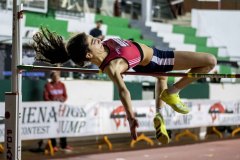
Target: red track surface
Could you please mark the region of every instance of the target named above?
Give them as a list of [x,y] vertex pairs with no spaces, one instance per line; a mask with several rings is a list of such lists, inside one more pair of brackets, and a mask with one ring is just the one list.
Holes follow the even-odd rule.
[[211,142],[199,143],[179,146],[167,147],[162,147],[153,149],[139,150],[135,151],[117,152],[112,153],[94,154],[86,155],[75,157],[60,159],[53,159],[56,160],[240,160],[240,139],[236,139],[232,140],[227,140]]

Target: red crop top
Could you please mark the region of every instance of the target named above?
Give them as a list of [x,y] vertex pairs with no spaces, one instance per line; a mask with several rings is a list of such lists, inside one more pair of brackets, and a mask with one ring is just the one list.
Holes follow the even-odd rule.
[[128,68],[132,68],[139,64],[143,58],[143,52],[141,48],[138,43],[127,40],[117,39],[119,38],[112,38],[114,39],[109,39],[105,41],[103,41],[103,45],[107,47],[109,49],[109,53],[105,59],[103,61],[99,68],[103,71],[105,67],[109,64],[110,61],[118,58],[122,58],[126,60],[128,64]]

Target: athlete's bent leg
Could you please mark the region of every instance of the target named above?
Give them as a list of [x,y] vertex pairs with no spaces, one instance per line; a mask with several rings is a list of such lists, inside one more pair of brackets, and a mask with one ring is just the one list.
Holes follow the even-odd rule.
[[168,77],[162,76],[158,77],[156,77],[155,90],[155,101],[156,109],[156,113],[159,113],[161,109],[164,105],[164,103],[161,99],[160,96],[163,91],[163,90],[167,89],[167,83]]
[[168,133],[166,129],[165,124],[163,117],[161,113],[161,109],[163,108],[164,104],[165,103],[161,100],[160,96],[163,90],[167,89],[167,83],[168,77],[162,76],[158,77],[156,77],[155,90],[155,96],[156,114],[153,121],[154,123],[155,132],[156,138],[160,143],[164,144],[168,144],[170,140]]
[[[215,66],[217,62],[215,57],[213,55],[206,53],[186,52],[179,51],[175,51],[175,58],[173,70],[189,70],[189,73],[207,73],[211,71]],[[189,109],[181,100],[178,93],[185,87],[194,81],[195,81],[200,78],[193,78],[183,77],[180,79],[170,87],[162,92],[161,97],[160,95],[161,99],[169,105],[176,111],[183,114],[187,114],[189,111]]]

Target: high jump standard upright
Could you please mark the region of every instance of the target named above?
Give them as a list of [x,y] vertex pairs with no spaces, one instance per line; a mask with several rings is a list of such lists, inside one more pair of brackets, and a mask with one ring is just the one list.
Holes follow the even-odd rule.
[[12,58],[11,69],[12,73],[11,80],[11,92],[9,92],[5,93],[5,131],[4,152],[4,156],[6,160],[21,160],[21,129],[20,131],[21,125],[21,111],[22,93],[21,89],[22,85],[22,79],[21,75],[18,71],[17,69],[17,65],[22,64],[22,44],[21,27],[22,9],[22,5],[20,4],[20,0],[13,0],[13,5],[12,12],[13,10],[12,27]]

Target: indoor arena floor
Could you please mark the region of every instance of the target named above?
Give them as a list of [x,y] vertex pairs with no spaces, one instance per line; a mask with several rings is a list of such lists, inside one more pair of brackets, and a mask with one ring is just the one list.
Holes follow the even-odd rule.
[[240,160],[240,139],[235,139],[233,140],[226,140],[210,142],[190,144],[186,145],[168,147],[149,149],[130,151],[116,152],[112,153],[94,154],[85,155],[68,158],[59,158],[55,160]]
[[[106,144],[102,145],[102,149],[100,150],[97,145],[96,140],[91,142],[85,139],[73,138],[74,139],[69,138],[69,142],[74,149],[71,153],[66,152],[58,151],[53,156],[45,155],[43,151],[36,151],[38,140],[32,141],[23,141],[22,152],[22,160],[240,160],[240,136],[239,134],[232,138],[230,137],[221,139],[216,136],[209,137],[207,140],[202,140],[194,141],[191,139],[182,139],[178,142],[172,142],[168,145],[158,145],[154,138],[154,146],[150,146],[150,145],[143,141],[136,143],[134,148],[131,148],[129,143],[131,139],[125,137],[121,137],[120,140],[112,142],[114,148],[110,151]],[[0,160],[4,160],[3,154],[0,154]]]

